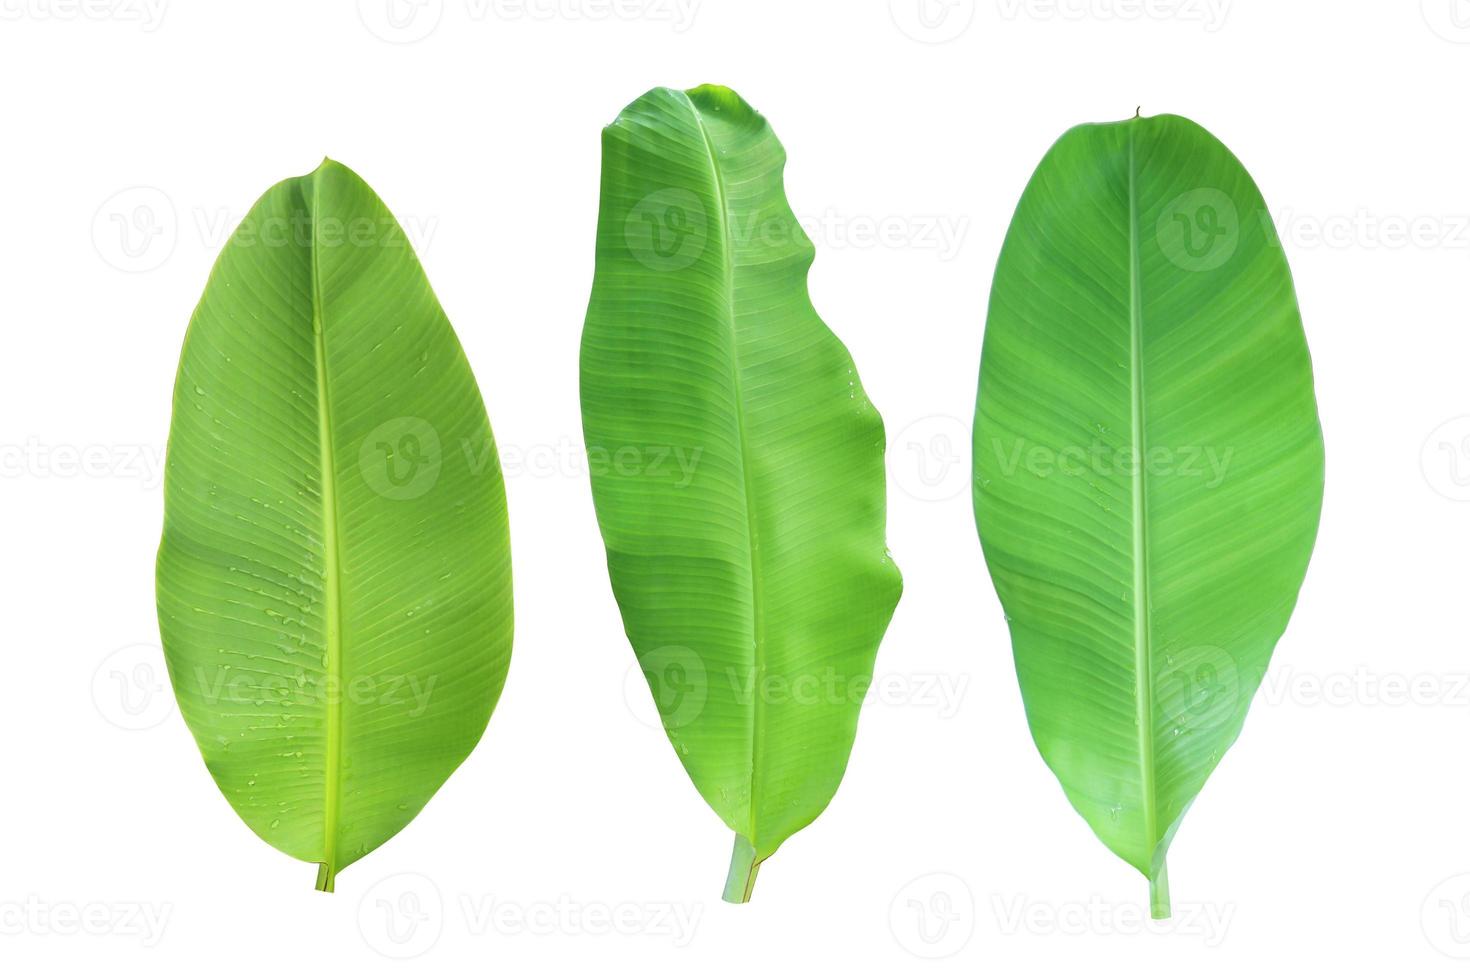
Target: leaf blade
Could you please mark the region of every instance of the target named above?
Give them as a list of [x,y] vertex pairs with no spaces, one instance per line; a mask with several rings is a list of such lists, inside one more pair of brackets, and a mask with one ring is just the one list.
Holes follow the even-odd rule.
[[[847,692],[799,708],[771,696],[768,688],[832,670],[844,680],[869,677],[878,642],[897,601],[900,580],[883,547],[882,425],[856,380],[849,355],[812,310],[804,282],[814,251],[789,210],[780,181],[785,154],[763,119],[731,91],[708,86],[685,93],[658,88],[631,104],[606,131],[596,276],[583,339],[581,371],[584,428],[591,453],[665,446],[700,463],[677,481],[653,473],[593,472],[594,502],[608,552],[609,572],[630,641],[653,685],[666,728],[700,794],[738,835],[736,850],[753,868],[822,811],[840,780],[855,731],[858,705]],[[659,696],[673,670],[696,687],[698,705]],[[731,887],[748,895],[748,880]]]
[[1018,675],[1034,738],[1071,801],[1109,848],[1160,885],[1158,911],[1167,904],[1164,856],[1185,810],[1234,738],[1296,599],[1315,536],[1322,489],[1322,447],[1307,351],[1290,277],[1259,192],[1244,169],[1222,144],[1189,120],[1166,116],[1072,129],[1048,152],[1021,198],[998,263],[983,352],[974,437],[976,519],[991,575],[1010,623]]
[[[396,221],[360,177],[330,160],[309,176],[283,181],[264,194],[223,250],[189,327],[176,384],[158,570],[158,607],[166,658],[180,708],[220,789],[252,831],[289,855],[324,865],[321,885],[405,826],[476,743],[503,685],[511,634],[509,555],[503,489],[487,420],[468,363]],[[481,452],[482,470],[448,451],[462,443]]]

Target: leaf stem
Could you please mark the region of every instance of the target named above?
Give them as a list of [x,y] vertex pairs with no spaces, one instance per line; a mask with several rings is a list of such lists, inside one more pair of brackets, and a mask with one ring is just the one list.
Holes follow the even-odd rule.
[[737,833],[723,895],[723,901],[734,903],[747,903],[750,899],[761,861],[757,860],[754,845],[743,836]]
[[1158,865],[1149,879],[1151,917],[1156,920],[1168,919],[1171,915],[1171,905],[1167,867],[1166,862],[1161,861]]
[[315,886],[316,890],[328,893],[333,893],[335,884],[335,869],[330,863],[320,863]]

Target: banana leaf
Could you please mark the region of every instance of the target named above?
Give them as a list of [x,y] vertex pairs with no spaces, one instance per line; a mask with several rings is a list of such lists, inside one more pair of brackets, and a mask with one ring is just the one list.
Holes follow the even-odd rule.
[[186,334],[176,381],[166,469],[164,528],[157,561],[157,608],[168,669],[182,714],[220,791],[250,829],[282,852],[319,865],[317,888],[331,892],[337,873],[389,839],[409,822],[478,742],[503,686],[513,635],[507,509],[498,461],[483,403],[462,349],[399,225],[369,187],[348,168],[327,160],[314,173],[274,185],[253,207],[220,254]]
[[1317,531],[1325,465],[1309,356],[1288,265],[1255,182],[1228,149],[1198,125],[1175,115],[1072,128],[1046,154],[1022,195],[1000,254],[990,300],[973,433],[974,510],[987,564],[1009,625],[1019,683],[1034,741],[1071,802],[1109,849],[1149,878],[1153,915],[1170,914],[1166,853],[1188,807],[1239,733],[1251,700],[1296,602]]
[[629,641],[650,684],[666,732],[695,787],[736,836],[724,898],[748,901],[760,864],[824,810],[843,776],[878,645],[901,592],[900,573],[885,550],[884,431],[844,347],[816,315],[805,280],[815,252],[785,200],[782,177],[785,155],[765,119],[729,89],[706,85],[688,92],[658,88],[629,105],[605,131],[595,277],[581,349],[581,401],[596,513],[605,544],[610,578]]

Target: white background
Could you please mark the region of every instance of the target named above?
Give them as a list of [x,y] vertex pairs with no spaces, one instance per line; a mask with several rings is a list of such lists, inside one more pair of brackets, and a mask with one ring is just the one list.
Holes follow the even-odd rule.
[[[1470,952],[1465,533],[1470,517],[1468,326],[1470,5],[1458,0],[1327,2],[1120,0],[933,0],[927,28],[913,0],[812,3],[766,0],[628,0],[612,14],[568,0],[428,0],[395,30],[385,0],[356,3],[0,0],[4,130],[0,388],[7,668],[0,694],[0,968],[6,975],[211,976],[463,976],[1042,975],[1235,977],[1248,968],[1455,976]],[[1305,591],[1240,740],[1197,800],[1169,854],[1176,918],[1145,926],[1146,883],[1093,838],[1033,749],[1021,710],[1004,626],[970,520],[968,434],[989,277],[1016,198],[1047,146],[1071,124],[1130,116],[1136,107],[1191,116],[1228,143],[1258,180],[1287,243],[1315,365],[1329,463],[1325,512]],[[342,875],[335,896],[312,892],[314,869],[277,853],[246,830],[212,784],[167,691],[154,617],[152,565],[161,518],[159,471],[177,355],[190,312],[227,232],[270,183],[314,168],[325,154],[356,168],[407,226],[476,370],[508,471],[518,630],[506,693],[479,748],[407,830]],[[890,545],[907,587],[878,659],[878,678],[843,785],[827,812],[765,864],[749,907],[719,902],[732,836],[701,801],[657,728],[610,594],[580,446],[576,351],[592,269],[601,127],[650,86],[732,85],[767,115],[788,151],[787,195],[815,238],[814,304],[849,347],[890,434]]]

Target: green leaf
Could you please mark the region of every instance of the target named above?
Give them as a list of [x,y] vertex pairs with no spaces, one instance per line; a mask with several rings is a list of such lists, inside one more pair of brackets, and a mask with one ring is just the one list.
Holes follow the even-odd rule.
[[882,422],[860,385],[849,354],[813,311],[805,276],[815,253],[785,201],[781,175],[786,155],[765,120],[729,89],[706,86],[687,92],[656,88],[632,104],[605,130],[596,270],[581,352],[581,400],[597,516],[606,545],[610,577],[626,629],[679,758],[704,799],[737,835],[725,898],[747,900],[760,863],[823,811],[841,781],[878,645],[902,590],[899,572],[886,553]]
[[389,839],[410,821],[477,743],[502,688],[512,642],[511,580],[505,494],[485,410],[463,351],[400,227],[368,186],[349,169],[327,160],[315,173],[276,184],[258,201],[223,249],[190,323],[177,374],[165,489],[165,525],[157,563],[157,606],[168,668],[181,711],[220,790],[251,830],[288,855],[321,865],[317,887],[331,891],[336,873]]
[[1034,740],[1073,805],[1111,850],[1150,878],[1154,915],[1168,916],[1166,851],[1188,806],[1234,739],[1297,598],[1315,538],[1323,488],[1323,449],[1307,348],[1287,263],[1257,187],[1235,157],[1204,129],[1176,116],[1075,127],[1043,159],[1020,200],[996,269],[984,344],[974,435],[974,506],[985,556],[1010,627],[1018,676]]

